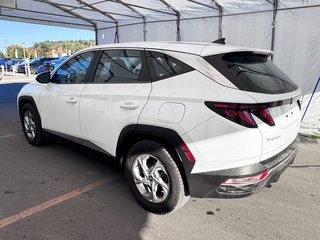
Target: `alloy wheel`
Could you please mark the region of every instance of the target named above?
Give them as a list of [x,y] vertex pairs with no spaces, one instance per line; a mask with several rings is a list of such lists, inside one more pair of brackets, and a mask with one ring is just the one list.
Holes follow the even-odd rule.
[[36,126],[33,115],[32,114],[30,111],[26,111],[24,115],[24,125],[27,136],[31,139],[34,139],[36,135]]
[[133,163],[132,170],[133,175],[135,184],[137,188],[143,197],[147,200],[153,203],[160,203],[166,200],[169,194],[170,188],[170,182],[168,174],[164,166],[160,160],[149,154],[143,154],[136,157]]

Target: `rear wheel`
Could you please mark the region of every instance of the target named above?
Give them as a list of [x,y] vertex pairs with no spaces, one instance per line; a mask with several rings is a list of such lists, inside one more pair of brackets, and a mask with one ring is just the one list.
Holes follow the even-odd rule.
[[31,74],[35,75],[36,73],[37,75],[37,69],[34,67],[33,66],[30,70]]
[[187,198],[185,195],[183,181],[179,170],[172,156],[166,147],[159,143],[148,140],[140,141],[132,147],[128,154],[125,171],[129,187],[139,204],[147,210],[154,213],[161,214],[165,214],[174,211],[180,207],[186,202]]
[[43,144],[45,141],[45,136],[43,135],[43,131],[41,125],[40,118],[34,108],[31,104],[26,104],[22,107],[21,112],[21,122],[24,135],[27,141],[32,145],[38,146]]

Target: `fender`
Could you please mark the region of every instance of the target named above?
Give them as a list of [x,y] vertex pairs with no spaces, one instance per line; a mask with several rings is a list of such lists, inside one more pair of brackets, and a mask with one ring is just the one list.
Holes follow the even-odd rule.
[[21,109],[24,104],[29,103],[33,106],[36,112],[37,113],[40,120],[40,125],[41,123],[41,117],[38,110],[37,106],[33,98],[34,97],[28,96],[20,96],[18,100],[18,109],[20,118],[21,120]]
[[137,142],[144,139],[151,139],[160,142],[165,145],[170,152],[177,159],[176,163],[178,167],[183,178],[186,193],[190,194],[189,190],[188,181],[191,174],[191,171],[196,161],[190,161],[181,147],[182,138],[180,137],[178,133],[171,129],[156,126],[137,124],[126,126],[121,132],[118,140],[116,152],[116,158],[119,159],[121,167],[125,166],[124,165],[124,160],[131,146]]

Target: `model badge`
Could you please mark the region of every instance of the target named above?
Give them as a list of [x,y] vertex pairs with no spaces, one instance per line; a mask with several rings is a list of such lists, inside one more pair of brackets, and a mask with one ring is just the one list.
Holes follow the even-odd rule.
[[277,135],[279,136],[270,137],[266,139],[267,141],[267,142],[275,140],[280,138],[281,136],[282,135]]

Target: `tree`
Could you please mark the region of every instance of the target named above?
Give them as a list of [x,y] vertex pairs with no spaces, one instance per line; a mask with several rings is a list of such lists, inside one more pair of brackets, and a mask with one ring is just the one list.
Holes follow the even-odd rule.
[[[13,44],[13,45],[8,46],[7,49],[7,53],[8,57],[13,58],[17,58],[15,57],[22,58],[23,58],[23,49],[22,45]],[[17,51],[17,57],[15,53]]]
[[51,56],[53,51],[54,52],[62,52],[67,53],[70,51],[69,50],[73,53],[85,48],[95,45],[95,44],[94,40],[66,40],[62,41],[60,40],[58,41],[52,41],[36,42],[33,47],[33,48],[37,50],[39,56]]
[[[35,57],[35,50],[37,53],[37,57],[50,57],[54,54],[51,53],[70,53],[68,52],[74,53],[84,48],[86,48],[95,45],[95,44],[94,40],[78,40],[52,41],[46,40],[48,41],[38,42],[34,43],[33,46],[25,48],[25,51],[26,57],[31,58]],[[8,57],[15,58],[15,52],[17,51],[18,54],[18,58],[23,58],[23,49],[22,45],[18,45],[14,44],[16,45],[11,45],[7,47],[7,51]]]
[[4,58],[5,56],[5,55],[0,49],[0,58]]

